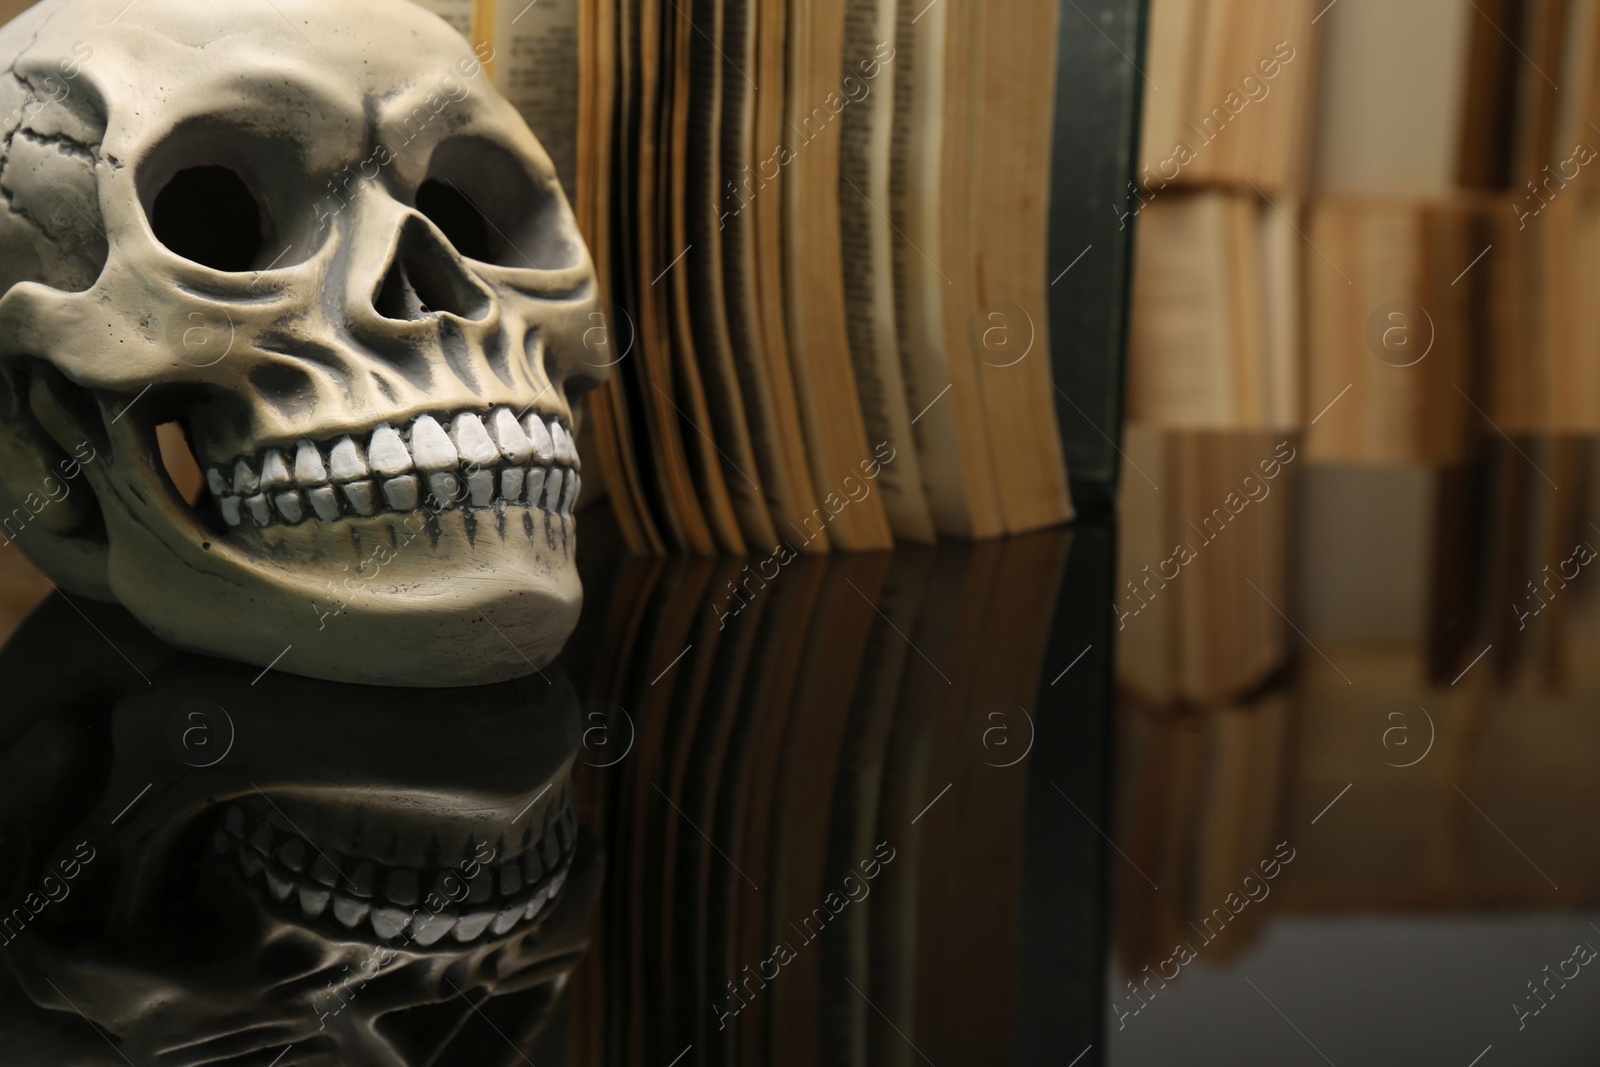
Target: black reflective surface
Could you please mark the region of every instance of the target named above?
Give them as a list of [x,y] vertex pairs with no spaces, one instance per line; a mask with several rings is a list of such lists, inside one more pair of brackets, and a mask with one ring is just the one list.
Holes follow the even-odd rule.
[[[559,663],[516,684],[413,692],[332,685],[171,651],[114,609],[53,597],[0,650],[0,945],[7,967],[0,1007],[3,1064],[988,1064],[1592,1064],[1600,1054],[1600,981],[1587,974],[1600,934],[1596,764],[1600,751],[1600,590],[1578,545],[1600,545],[1591,488],[1545,495],[1495,457],[1464,469],[1296,467],[1161,585],[1143,569],[1170,557],[1166,509],[1228,483],[1230,464],[1167,465],[1158,490],[1125,487],[1124,531],[1093,523],[1006,541],[787,562],[626,559],[599,514],[585,517],[585,618]],[[1593,442],[1523,442],[1522,451],[1573,487],[1592,484]],[[1185,456],[1272,454],[1272,441],[1168,441]]]

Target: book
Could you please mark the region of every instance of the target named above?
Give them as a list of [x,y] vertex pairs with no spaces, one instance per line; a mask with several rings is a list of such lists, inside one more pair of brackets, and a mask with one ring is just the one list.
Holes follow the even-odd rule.
[[1296,228],[1297,203],[1269,204],[1252,193],[1210,190],[1166,193],[1140,208],[1134,288],[1135,314],[1129,344],[1128,416],[1135,421],[1168,428],[1262,429],[1295,427],[1302,423],[1301,275],[1306,247]]
[[1227,907],[1230,892],[1238,904],[1243,876],[1254,875],[1258,902],[1268,900],[1275,886],[1263,883],[1258,864],[1273,859],[1290,760],[1295,707],[1292,694],[1277,687],[1246,701],[1179,707],[1149,705],[1136,698],[1127,702],[1119,716],[1118,838],[1134,866],[1121,866],[1116,875],[1118,898],[1139,903],[1119,910],[1116,957],[1122,971],[1137,983],[1152,972],[1140,969],[1171,954],[1173,944],[1185,944],[1218,963],[1237,959],[1257,942],[1269,907]]
[[[1319,86],[1311,183],[1317,192],[1398,196],[1441,195],[1455,189],[1468,157],[1491,158],[1503,151],[1488,113],[1505,91],[1504,82],[1479,83],[1480,68],[1467,66],[1475,57],[1470,42],[1507,31],[1480,25],[1483,18],[1473,5],[1444,0],[1387,3],[1382,0],[1344,0],[1322,12]],[[1485,140],[1473,153],[1462,146]]]
[[[1494,250],[1485,260],[1491,339],[1484,407],[1487,416],[1505,433],[1592,433],[1600,430],[1600,308],[1588,297],[1600,284],[1600,206],[1580,189],[1563,189],[1560,176],[1540,193],[1548,200],[1515,191],[1491,204],[1488,227]],[[1600,134],[1591,139],[1600,147]]]
[[603,309],[596,329],[611,377],[588,401],[601,474],[622,535],[633,552],[728,553],[883,549],[897,539],[928,543],[943,535],[984,538],[1069,522],[1074,513],[1054,396],[1048,271],[1059,15],[1046,0],[1001,9],[964,0],[929,7],[900,0],[622,0],[551,0],[533,18],[498,0],[420,0],[486,49],[488,70],[546,144],[593,252]]
[[893,60],[884,62],[885,49],[892,49],[900,15],[897,0],[849,0],[846,10],[842,89],[850,105],[842,110],[839,198],[844,276],[843,280],[849,342],[868,441],[891,443],[897,459],[882,470],[878,480],[891,528],[898,539],[932,544],[937,537],[917,450],[899,342],[894,263],[896,232],[882,205],[891,205],[897,72]]
[[[749,422],[755,459],[775,535],[784,541],[817,507],[798,402],[791,373],[782,304],[780,252],[776,236],[781,226],[781,203],[769,186],[783,176],[769,145],[781,124],[781,95],[757,93],[754,77],[781,77],[782,22],[777,9],[747,0],[721,0],[722,30],[718,51],[725,59],[722,68],[718,237],[721,241],[727,333]],[[815,537],[793,547],[802,552],[827,551],[831,542],[823,529]]]
[[1306,258],[1306,410],[1313,413],[1307,429],[1306,450],[1317,462],[1442,463],[1465,459],[1471,430],[1481,417],[1474,409],[1479,390],[1476,368],[1482,364],[1481,292],[1488,272],[1472,266],[1488,245],[1482,197],[1464,193],[1438,199],[1326,195],[1312,202],[1306,237],[1318,253]]
[[1052,344],[1048,311],[1048,245],[1038,237],[1047,230],[1051,206],[1050,143],[1055,98],[1039,88],[1051,83],[1057,63],[1059,4],[1052,0],[1021,0],[1015,3],[984,5],[978,28],[982,42],[977,95],[980,110],[973,160],[1006,160],[1004,167],[975,162],[974,262],[976,321],[968,325],[966,353],[976,358],[991,446],[996,495],[1005,531],[1015,534],[1063,524],[1074,516],[1048,357]]
[[[844,0],[788,0],[785,142],[791,154],[781,191],[784,213],[784,282],[792,368],[803,417],[814,482],[823,492],[839,492],[846,478],[858,478],[857,465],[872,458],[851,358],[844,296],[840,210],[841,115],[848,99],[838,92],[844,68]],[[880,496],[873,494],[837,512],[830,525],[830,537],[845,549],[886,548],[893,540]]]
[[1135,181],[1146,193],[1177,187],[1217,185],[1268,193],[1302,195],[1308,183],[1317,89],[1317,18],[1319,5],[1306,0],[1152,0],[1145,71],[1150,80],[1140,146],[1139,174]]
[[686,244],[685,269],[671,275],[680,308],[687,308],[691,338],[679,337],[699,357],[707,400],[710,427],[715,429],[724,478],[738,519],[743,542],[756,550],[770,552],[777,548],[777,533],[767,503],[762,464],[757,461],[756,442],[744,397],[726,310],[730,301],[721,236],[723,114],[724,78],[737,76],[720,61],[717,42],[722,33],[722,4],[714,0],[700,0],[692,5],[693,34],[680,37],[690,47],[679,49],[680,84],[687,79],[691,96],[686,96],[688,132],[682,140],[687,187],[673,209],[688,214],[682,227]]

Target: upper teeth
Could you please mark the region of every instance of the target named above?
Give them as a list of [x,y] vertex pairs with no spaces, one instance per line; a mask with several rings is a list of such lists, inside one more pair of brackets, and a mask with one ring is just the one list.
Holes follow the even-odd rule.
[[349,434],[323,445],[303,438],[287,457],[279,448],[266,449],[257,459],[239,458],[229,474],[223,467],[207,470],[207,482],[229,526],[239,526],[247,515],[262,526],[281,520],[294,525],[311,514],[328,523],[348,514],[371,516],[384,505],[405,512],[426,503],[438,509],[522,504],[569,518],[581,488],[580,463],[571,434],[556,418],[530,413],[520,419],[509,407],[499,407],[485,419],[472,411],[439,417],[422,414],[401,430],[385,422],[372,431],[365,448]]

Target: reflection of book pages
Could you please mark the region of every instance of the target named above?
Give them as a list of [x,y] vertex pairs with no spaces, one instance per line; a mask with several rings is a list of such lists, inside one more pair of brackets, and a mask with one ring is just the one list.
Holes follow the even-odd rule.
[[[1156,709],[1135,698],[1124,698],[1118,717],[1118,837],[1134,864],[1118,868],[1116,896],[1127,902],[1116,935],[1118,961],[1128,974],[1141,975],[1141,967],[1170,954],[1174,943],[1188,943],[1196,953],[1215,964],[1236,958],[1255,943],[1262,921],[1278,905],[1267,902],[1276,886],[1263,881],[1261,863],[1273,861],[1292,735],[1293,711],[1289,693],[1271,691],[1245,703],[1171,709]],[[1255,898],[1246,903],[1240,882],[1248,874],[1256,878]]]
[[[1509,434],[1540,432],[1593,433],[1600,430],[1600,314],[1592,297],[1600,283],[1600,208],[1574,188],[1548,204],[1527,194],[1513,193],[1509,204],[1494,203],[1488,213],[1494,252],[1482,266],[1490,293],[1489,316],[1492,340],[1485,411],[1499,428]],[[1600,155],[1585,168],[1600,170]],[[1600,134],[1589,138],[1600,149]]]
[[1286,555],[1291,506],[1303,461],[1294,438],[1270,432],[1171,431],[1131,425],[1125,442],[1129,469],[1124,478],[1122,541],[1115,603],[1119,685],[1149,703],[1217,702],[1244,698],[1259,688],[1288,658],[1287,627],[1278,611],[1289,604]]
[[[1305,826],[1347,785],[1350,791],[1318,829],[1339,818],[1314,849],[1305,847],[1274,888],[1283,911],[1328,913],[1410,909],[1586,909],[1595,898],[1600,859],[1591,826],[1598,792],[1594,776],[1567,771],[1582,768],[1600,740],[1600,723],[1593,714],[1597,695],[1593,676],[1553,692],[1538,684],[1499,691],[1485,659],[1452,686],[1450,678],[1428,683],[1422,650],[1416,643],[1382,646],[1363,644],[1323,644],[1323,650],[1354,686],[1318,657],[1307,657],[1300,680],[1298,735],[1290,752],[1286,825]],[[1505,833],[1515,838],[1517,849],[1507,848]],[[1383,826],[1381,835],[1360,830]]]
[[[651,1049],[705,1044],[720,1049],[715,1063],[918,1063],[905,1034],[937,1062],[989,1062],[1017,1041],[1016,986],[1024,926],[966,923],[972,913],[1016,915],[1022,882],[1032,722],[1052,623],[1061,601],[1070,533],[1050,531],[1000,542],[792,562],[768,588],[731,562],[673,561],[620,575],[599,644],[627,652],[605,658],[587,690],[626,701],[639,731],[636,746],[590,793],[608,837],[608,912],[573,1023],[588,1062],[647,1062]],[[728,586],[750,581],[748,610],[722,618]],[[948,843],[953,839],[982,878],[951,877]],[[981,1013],[961,974],[987,975]],[[1009,742],[994,741],[995,707],[1006,707]]]

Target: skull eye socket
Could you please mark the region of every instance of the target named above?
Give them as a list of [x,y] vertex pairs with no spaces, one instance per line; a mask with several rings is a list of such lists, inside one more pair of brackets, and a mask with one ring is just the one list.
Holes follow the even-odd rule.
[[537,174],[537,165],[496,142],[477,136],[456,136],[436,146],[424,181],[415,189],[414,206],[437,226],[461,255],[475,261],[516,270],[566,270],[583,261],[583,245],[556,181]]
[[472,202],[454,186],[430,177],[418,188],[415,199],[417,208],[437,226],[458,252],[469,258],[485,262],[493,262],[497,255],[486,218]]
[[241,177],[235,171],[220,165],[199,165],[177,171],[155,197],[151,212],[151,225],[156,237],[171,251],[187,259],[219,271],[240,272],[252,268],[265,245],[265,218],[259,202]]

